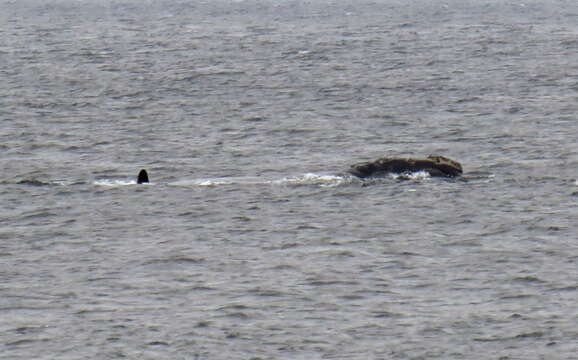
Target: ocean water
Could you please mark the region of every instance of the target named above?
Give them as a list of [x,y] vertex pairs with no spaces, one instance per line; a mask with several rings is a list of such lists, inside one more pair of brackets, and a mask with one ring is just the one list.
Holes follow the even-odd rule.
[[[221,1],[0,0],[0,359],[578,359],[578,2],[567,0],[528,1],[274,0]],[[435,152],[462,162],[464,178],[439,179],[420,174],[363,181],[342,175],[351,164],[384,156],[426,156]],[[152,183],[137,186],[134,179],[141,168],[148,169]]]

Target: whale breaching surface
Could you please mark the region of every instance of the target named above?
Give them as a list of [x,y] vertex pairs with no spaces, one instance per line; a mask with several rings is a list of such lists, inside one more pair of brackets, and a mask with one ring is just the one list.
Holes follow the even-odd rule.
[[149,183],[149,180],[147,171],[145,169],[141,169],[138,175],[137,180],[137,184],[142,184]]
[[348,172],[352,175],[360,178],[377,177],[393,173],[398,174],[402,174],[423,171],[427,172],[430,176],[437,177],[454,177],[461,176],[463,171],[460,163],[446,157],[438,155],[429,155],[426,159],[406,158],[381,158],[374,161],[356,164],[351,166]]

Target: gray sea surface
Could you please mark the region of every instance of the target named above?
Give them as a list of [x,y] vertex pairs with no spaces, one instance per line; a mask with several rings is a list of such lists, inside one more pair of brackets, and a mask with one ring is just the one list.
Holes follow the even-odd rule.
[[[0,359],[502,359],[578,359],[578,4],[575,0],[517,1],[481,0],[249,0],[245,1],[141,0],[0,0]],[[421,174],[364,181],[343,174],[351,164],[387,156],[424,156],[442,154],[463,163],[463,179],[437,179]],[[138,186],[134,179],[141,168],[148,169],[152,183]]]

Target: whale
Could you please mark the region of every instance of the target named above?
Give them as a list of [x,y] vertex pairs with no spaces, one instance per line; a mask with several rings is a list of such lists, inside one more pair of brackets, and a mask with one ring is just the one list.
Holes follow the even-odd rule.
[[[383,177],[392,174],[406,175],[411,173],[424,172],[428,173],[431,177],[443,177],[452,178],[461,176],[463,172],[462,164],[445,156],[437,155],[430,155],[426,158],[393,158],[387,157],[379,158],[373,161],[357,163],[351,166],[345,173],[363,179],[377,177]],[[141,169],[136,180],[137,184],[145,184],[149,183],[149,177],[146,169]]]
[[463,173],[462,165],[458,162],[447,157],[439,155],[429,155],[426,159],[414,158],[394,158],[384,157],[373,161],[358,163],[351,166],[347,172],[351,175],[361,178],[382,177],[391,174],[405,174],[419,172],[425,172],[434,177],[446,177],[451,178],[461,176]]

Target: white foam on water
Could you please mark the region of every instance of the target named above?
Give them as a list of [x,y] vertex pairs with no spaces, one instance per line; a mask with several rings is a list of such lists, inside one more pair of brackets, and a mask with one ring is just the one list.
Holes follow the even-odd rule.
[[[116,187],[132,185],[136,185],[138,183],[134,180],[116,179],[101,179],[94,181],[93,184],[99,186]],[[140,184],[143,185],[151,185],[149,184]]]
[[431,175],[426,171],[417,171],[419,172],[404,173],[400,174],[396,174],[394,173],[390,174],[391,178],[396,179],[417,180],[424,180],[431,179]]
[[214,178],[188,179],[172,182],[167,185],[172,186],[183,186],[187,187],[194,186],[202,186],[206,187],[227,185],[242,184],[250,185],[255,184],[265,184],[266,182],[261,179],[252,177],[232,177],[230,178]]
[[327,187],[331,187],[340,185],[346,181],[346,177],[335,175],[319,174],[311,173],[307,173],[300,176],[287,177],[277,180],[270,181],[269,183],[276,185],[317,185]]

